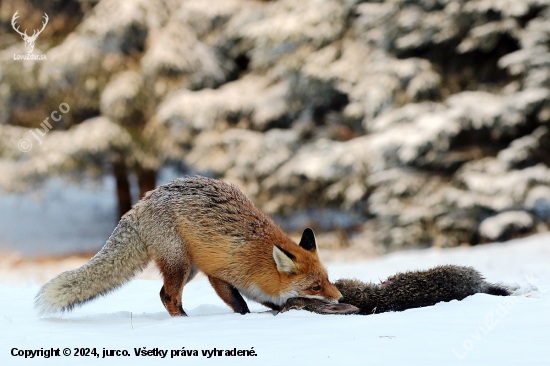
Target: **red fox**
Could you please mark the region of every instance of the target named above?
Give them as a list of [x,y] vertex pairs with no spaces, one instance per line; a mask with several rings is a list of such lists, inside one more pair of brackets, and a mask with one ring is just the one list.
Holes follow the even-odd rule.
[[268,216],[260,211],[235,185],[204,177],[187,177],[174,180],[149,192],[124,215],[105,245],[97,254],[81,267],[61,274],[43,286],[36,298],[36,306],[42,314],[68,310],[115,289],[129,280],[154,260],[164,279],[160,294],[161,301],[171,316],[185,316],[181,299],[183,287],[200,271],[204,273],[221,299],[237,313],[250,313],[242,295],[277,311],[289,298],[300,297],[319,299],[329,303],[337,303],[343,300],[341,293],[329,281],[327,273],[319,259],[314,233],[310,228],[304,230],[300,243],[296,245]]

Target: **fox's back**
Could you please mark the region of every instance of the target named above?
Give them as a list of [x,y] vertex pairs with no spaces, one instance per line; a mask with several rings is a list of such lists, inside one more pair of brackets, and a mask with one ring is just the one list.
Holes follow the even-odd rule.
[[206,274],[221,277],[250,276],[251,272],[260,271],[265,275],[270,275],[270,271],[276,272],[276,268],[272,260],[272,249],[274,244],[284,246],[295,245],[269,217],[263,213],[235,186],[218,180],[201,177],[187,177],[174,180],[150,192],[146,198],[148,215],[165,215],[167,220],[171,220],[177,225],[193,263]]

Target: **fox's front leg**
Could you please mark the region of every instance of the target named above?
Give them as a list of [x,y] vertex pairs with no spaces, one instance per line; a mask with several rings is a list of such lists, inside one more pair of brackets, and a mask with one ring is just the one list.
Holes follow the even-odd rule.
[[269,302],[262,302],[262,306],[263,305],[273,310],[279,311],[280,309],[281,311],[281,307],[273,303]]
[[250,313],[249,309],[245,301],[242,296],[237,289],[233,286],[226,282],[210,276],[208,276],[209,281],[215,290],[219,297],[237,313],[243,314]]

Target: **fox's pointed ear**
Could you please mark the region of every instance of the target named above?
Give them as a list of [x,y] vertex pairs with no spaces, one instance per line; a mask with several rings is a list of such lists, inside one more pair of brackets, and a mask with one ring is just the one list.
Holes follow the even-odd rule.
[[299,245],[303,248],[309,251],[313,251],[317,250],[316,241],[314,233],[312,229],[307,227],[304,231]]
[[273,247],[273,257],[275,261],[277,266],[277,270],[280,272],[291,273],[296,273],[296,266],[294,262],[295,256],[275,244]]

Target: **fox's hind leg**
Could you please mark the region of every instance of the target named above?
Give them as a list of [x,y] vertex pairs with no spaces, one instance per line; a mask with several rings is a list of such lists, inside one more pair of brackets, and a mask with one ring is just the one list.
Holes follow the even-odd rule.
[[160,205],[163,201],[154,196],[157,191],[153,191],[153,195],[147,196],[142,201],[140,215],[145,218],[140,221],[140,230],[142,239],[147,243],[148,254],[155,262],[165,281],[160,292],[161,301],[171,316],[186,316],[182,307],[181,296],[184,285],[196,270],[188,251],[188,247],[182,235],[175,216],[171,211]]
[[211,284],[220,298],[228,305],[237,313],[243,314],[250,313],[247,304],[237,289],[233,286],[226,282],[210,276],[207,276]]
[[183,288],[187,281],[191,272],[192,266],[189,261],[181,261],[182,257],[176,264],[164,258],[161,259],[157,261],[157,265],[164,279],[164,284],[160,292],[160,297],[163,304],[171,316],[186,316],[186,314],[182,307],[181,297]]

